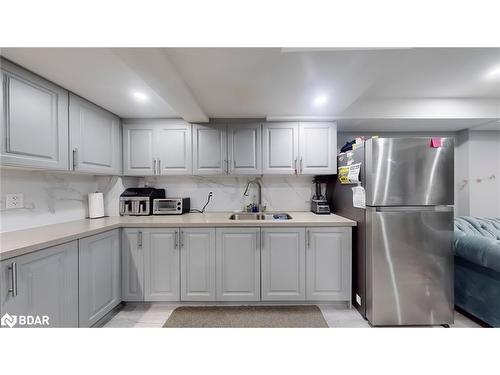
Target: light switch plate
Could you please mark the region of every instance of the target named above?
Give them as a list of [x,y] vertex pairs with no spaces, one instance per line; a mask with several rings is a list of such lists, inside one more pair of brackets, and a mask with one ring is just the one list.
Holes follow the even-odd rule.
[[24,200],[23,193],[15,193],[11,194],[6,194],[6,209],[10,209],[23,208],[24,206]]
[[359,306],[363,305],[362,304],[362,301],[360,296],[357,294],[356,295],[356,301]]

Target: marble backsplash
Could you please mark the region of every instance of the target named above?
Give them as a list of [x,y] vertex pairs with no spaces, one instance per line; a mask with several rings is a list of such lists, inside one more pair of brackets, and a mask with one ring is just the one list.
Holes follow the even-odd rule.
[[[138,179],[139,186],[144,184],[159,188],[165,188],[168,197],[191,197],[191,208],[201,209],[206,202],[209,192],[213,192],[213,198],[205,210],[209,211],[230,211],[241,210],[255,198],[257,198],[257,188],[254,184],[250,185],[248,196],[243,195],[247,182],[254,177],[188,176],[162,176],[160,177],[149,177]],[[310,201],[313,188],[311,176],[288,176],[284,177],[274,176],[265,176],[261,178],[262,190],[262,203],[267,206],[267,210],[307,211],[310,207]]]
[[[213,197],[206,211],[230,211],[241,210],[257,196],[257,187],[251,184],[248,197],[242,196],[247,183],[252,177],[190,176],[171,176],[136,178],[131,177],[101,176],[7,169],[1,169],[0,174],[0,232],[5,232],[81,219],[88,216],[87,194],[95,191],[104,192],[105,214],[109,216],[119,216],[118,205],[120,195],[126,187],[146,185],[166,189],[168,197],[191,197],[191,207],[199,209],[205,204],[209,192],[213,192]],[[266,176],[261,178],[262,188],[262,201],[268,210],[307,211],[313,189],[312,178],[304,176]],[[10,193],[24,193],[24,209],[6,209],[5,196]]]
[[[87,193],[98,191],[105,193],[105,214],[109,216],[118,216],[118,198],[125,187],[124,182],[134,183],[134,180],[108,176],[79,175],[67,173],[57,173],[42,171],[35,171],[3,169],[0,172],[0,232],[5,232],[34,227],[82,219],[88,216],[88,210]],[[24,208],[16,209],[6,209],[5,198],[8,193],[24,193]]]

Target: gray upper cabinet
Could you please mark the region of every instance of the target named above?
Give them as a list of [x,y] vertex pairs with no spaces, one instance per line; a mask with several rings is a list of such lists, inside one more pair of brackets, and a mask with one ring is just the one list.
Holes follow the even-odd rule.
[[144,176],[156,174],[156,159],[154,145],[154,136],[155,130],[153,125],[144,123],[137,121],[130,122],[126,121],[123,126],[123,174],[130,176]]
[[122,155],[120,118],[88,101],[71,93],[69,101],[70,156],[70,168],[76,171],[100,174],[121,175]]
[[1,59],[1,71],[2,95],[0,99],[1,127],[1,141],[0,156],[1,164],[6,165],[57,170],[68,170],[69,163],[68,152],[68,92],[60,87],[8,61]]
[[21,315],[44,316],[48,316],[48,327],[78,327],[78,264],[77,241],[67,243],[0,262],[0,314]]
[[223,175],[228,173],[227,143],[226,134],[226,125],[216,125],[212,126],[195,124],[193,127],[193,173],[196,175]]
[[298,163],[299,173],[315,175],[322,174],[337,174],[336,158],[337,142],[336,123],[314,122],[307,123],[300,123],[299,134],[299,152],[300,154]]
[[93,325],[121,302],[121,271],[120,242],[119,229],[110,231],[84,238],[79,240],[79,327],[89,327]]
[[351,296],[351,243],[352,239],[351,228],[335,227],[328,228],[307,228],[306,263],[307,267],[306,272],[307,277],[306,284],[306,290],[307,300],[314,301],[326,300],[331,301],[346,301],[350,302]]
[[144,119],[142,120],[125,120],[123,127],[123,174],[132,176],[161,175],[187,175],[192,174],[191,125],[181,120],[171,119]]
[[216,290],[215,259],[215,228],[182,228],[180,234],[181,258],[181,301],[213,301],[216,297],[215,288]]
[[144,251],[144,276],[145,280],[144,285],[145,291],[144,296],[146,301],[179,301],[180,297],[180,259],[178,237],[179,232],[178,229],[161,229],[149,229],[143,233],[147,236],[147,247]]
[[262,228],[261,268],[261,274],[262,300],[266,301],[277,300],[305,300],[306,296],[305,289],[305,228]]
[[155,147],[156,151],[155,154],[157,158],[157,174],[164,175],[190,175],[192,172],[192,146],[191,125],[181,120],[159,120],[156,126],[156,131],[155,138],[156,142]]
[[227,128],[228,156],[229,174],[242,175],[246,174],[257,175],[262,174],[262,125],[259,123],[249,123],[247,124],[230,124]]
[[216,280],[217,300],[236,301],[256,301],[260,300],[260,228],[216,228]]
[[292,122],[285,122],[281,123],[265,123],[263,126],[263,174],[293,174],[297,173],[298,169],[299,141],[299,128],[298,123]]

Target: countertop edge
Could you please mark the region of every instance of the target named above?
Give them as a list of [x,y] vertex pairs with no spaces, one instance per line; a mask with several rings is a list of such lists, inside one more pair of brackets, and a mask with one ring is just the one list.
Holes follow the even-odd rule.
[[[124,228],[163,228],[176,227],[181,228],[212,227],[216,228],[231,227],[259,227],[263,228],[268,227],[354,227],[358,224],[354,221],[341,217],[345,222],[339,222],[296,220],[292,222],[262,222],[256,223],[252,221],[241,221],[235,222],[219,221],[188,223],[172,223],[160,222],[162,223],[146,222],[141,223],[135,222],[120,222],[120,220],[127,220],[117,217],[115,223],[104,224],[100,227],[96,228],[85,229],[81,231],[70,233],[46,241],[42,241],[32,244],[19,246],[14,249],[0,252],[0,261],[2,261],[48,248],[84,238],[115,229]],[[25,230],[39,230],[44,227],[38,227],[36,228],[30,228]],[[12,232],[7,232],[0,235],[5,235]],[[64,225],[65,223],[51,225]]]

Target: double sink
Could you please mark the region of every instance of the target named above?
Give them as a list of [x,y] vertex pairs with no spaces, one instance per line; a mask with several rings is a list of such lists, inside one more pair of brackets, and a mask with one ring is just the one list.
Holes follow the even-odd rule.
[[231,220],[250,220],[248,221],[257,220],[267,220],[271,221],[282,220],[288,220],[293,219],[291,215],[287,213],[256,213],[241,212],[232,214],[229,218]]

